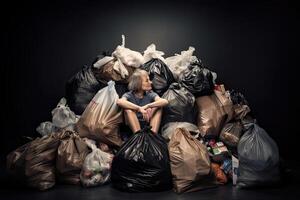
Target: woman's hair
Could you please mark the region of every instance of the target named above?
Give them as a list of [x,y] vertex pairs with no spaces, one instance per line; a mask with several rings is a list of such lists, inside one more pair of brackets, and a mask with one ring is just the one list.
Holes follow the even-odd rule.
[[131,76],[129,80],[128,89],[132,91],[137,91],[141,88],[142,82],[141,76],[142,77],[144,75],[148,75],[148,72],[144,70],[138,69],[137,68]]

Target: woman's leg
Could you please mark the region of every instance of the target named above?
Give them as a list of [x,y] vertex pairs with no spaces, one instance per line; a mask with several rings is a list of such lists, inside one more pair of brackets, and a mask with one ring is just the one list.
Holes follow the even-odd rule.
[[159,130],[160,125],[162,116],[162,108],[157,108],[154,112],[154,113],[151,119],[150,120],[150,125],[152,128],[151,130],[155,133],[157,134]]
[[129,109],[124,109],[125,119],[126,124],[129,125],[129,126],[133,133],[135,133],[140,130],[141,130],[140,124],[137,117],[135,112]]

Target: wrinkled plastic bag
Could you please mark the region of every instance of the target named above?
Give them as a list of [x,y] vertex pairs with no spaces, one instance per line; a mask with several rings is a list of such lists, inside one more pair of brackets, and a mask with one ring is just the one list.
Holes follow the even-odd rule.
[[77,121],[75,113],[72,111],[70,109],[67,105],[67,102],[65,98],[62,98],[57,105],[57,107],[51,111],[52,115],[52,122],[54,126],[60,128],[64,128],[71,125],[76,123]]
[[37,132],[41,135],[43,135],[41,136],[52,134],[50,133],[58,131],[58,128],[54,126],[52,122],[48,121],[44,122],[40,123],[40,124],[36,129]]
[[138,51],[133,51],[127,48],[125,48],[125,37],[126,36],[122,35],[122,45],[119,45],[111,55],[118,59],[119,62],[118,63],[115,67],[114,65],[114,69],[119,70],[125,69],[122,66],[122,64],[126,64],[125,65],[137,68],[141,66],[144,62],[144,58],[141,53],[137,52]]
[[86,107],[93,98],[98,91],[102,88],[106,86],[105,85],[97,81],[97,80],[94,75],[92,70],[91,67],[84,66],[84,68],[83,68],[67,81],[66,86],[66,98],[68,102],[69,108],[73,111],[78,115],[82,114]]
[[113,186],[120,190],[128,192],[148,192],[168,190],[172,188],[172,180],[169,159],[169,155],[167,145],[162,136],[153,133],[149,127],[145,127],[140,133],[137,133],[132,136],[127,141],[121,148],[114,158],[112,166],[112,176],[111,178]]
[[80,174],[80,178],[81,182],[84,187],[90,187],[95,186],[102,185],[110,181],[111,171],[111,166],[113,158],[113,155],[108,153],[104,152],[97,148],[94,141],[88,139],[84,139],[86,143],[92,150],[92,152],[87,155],[84,161],[84,163]]
[[160,51],[156,50],[156,45],[154,44],[152,44],[148,46],[146,50],[145,50],[143,55],[144,59],[144,63],[145,63],[151,60],[152,59],[158,59],[164,62],[165,64],[165,60],[162,56],[166,54],[162,51]]
[[108,86],[98,92],[89,104],[76,125],[78,133],[82,137],[87,137],[94,140],[100,141],[109,145],[120,147],[122,143],[121,138],[119,134],[119,126],[123,119],[122,114],[122,110],[116,103],[119,97],[115,89],[115,84],[113,81],[109,81]]
[[114,58],[114,59],[108,62],[102,66],[98,68],[95,68],[94,66],[93,71],[95,76],[98,81],[103,83],[106,84],[107,84],[107,82],[111,80],[122,83],[128,83],[131,76],[136,68],[129,66],[123,65],[125,64],[120,63],[120,60]]
[[80,174],[82,167],[84,161],[86,157],[90,152],[90,151],[84,140],[85,139],[80,138],[78,134],[76,132],[68,131],[69,137],[61,141],[57,151],[56,165],[57,177],[60,182],[68,184],[80,184]]
[[153,89],[159,96],[163,95],[163,94],[174,81],[173,75],[169,68],[168,67],[162,60],[155,58],[149,61],[141,66],[141,69],[143,69],[150,73],[149,74],[150,79],[152,82]]
[[245,132],[241,138],[238,144],[239,168],[239,172],[237,182],[237,187],[242,188],[256,186],[265,186],[277,183],[280,179],[279,174],[279,151],[277,145],[273,139],[268,135],[264,129],[259,126],[256,122],[247,121],[243,121],[243,125],[245,129]]
[[168,141],[170,141],[171,138],[177,128],[184,128],[188,131],[189,131],[191,135],[193,135],[194,138],[198,138],[200,133],[200,132],[197,126],[193,124],[186,122],[172,122],[165,124],[161,129],[161,135]]
[[37,138],[31,142],[26,152],[25,159],[25,173],[27,185],[30,187],[39,189],[40,190],[46,190],[54,186],[56,181],[55,170],[56,154],[60,141],[68,137],[66,130],[61,132],[51,133],[50,135],[46,135],[40,138]]
[[231,147],[237,147],[239,140],[243,132],[243,127],[240,121],[236,121],[236,122],[227,123],[223,128],[221,131],[220,136],[220,140],[224,142],[227,145]]
[[207,150],[205,145],[201,143],[190,134],[186,129],[182,128],[177,128],[170,141],[168,146],[170,157],[171,170],[172,172],[174,189],[176,193],[190,192],[208,188],[215,186],[214,179],[211,173],[211,164]]
[[178,83],[172,83],[169,88],[164,94],[162,97],[163,98],[168,100],[169,104],[163,108],[162,126],[170,122],[185,122],[194,123],[196,118],[196,110],[194,105],[195,103],[195,98],[187,89],[183,87]]
[[233,110],[232,103],[230,99],[226,94],[224,91],[222,91],[214,90],[214,94],[207,96],[203,96],[196,98],[196,102],[198,110],[197,125],[201,133],[202,137],[211,138],[216,138],[219,136],[220,132],[225,124],[231,120],[233,116]]
[[206,95],[210,95],[213,93],[216,73],[212,72],[203,66],[202,63],[197,63],[197,62],[189,65],[186,69],[182,71],[179,78],[179,82],[185,87],[193,94],[197,97]]
[[173,74],[175,79],[178,80],[180,73],[187,68],[190,64],[195,62],[199,62],[198,58],[195,56],[193,56],[195,49],[194,47],[189,47],[189,49],[185,51],[181,51],[181,54],[175,54],[175,56],[172,56],[165,59],[165,61],[167,65],[171,70]]

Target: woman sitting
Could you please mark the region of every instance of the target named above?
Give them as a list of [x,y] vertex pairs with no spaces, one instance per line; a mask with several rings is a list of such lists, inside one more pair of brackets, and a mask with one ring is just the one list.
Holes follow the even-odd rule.
[[124,94],[122,98],[118,99],[117,104],[124,109],[125,117],[125,123],[129,126],[133,133],[138,133],[145,125],[149,125],[153,128],[151,129],[156,135],[158,132],[162,115],[162,108],[168,104],[167,100],[159,97],[156,93],[152,91],[152,83],[149,78],[148,72],[140,69],[136,69],[132,75],[129,82],[128,87],[130,91]]

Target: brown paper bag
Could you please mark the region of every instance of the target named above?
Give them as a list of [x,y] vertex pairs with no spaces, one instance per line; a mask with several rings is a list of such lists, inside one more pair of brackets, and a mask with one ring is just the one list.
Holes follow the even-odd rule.
[[88,154],[90,151],[87,146],[83,139],[79,137],[79,135],[75,132],[70,132],[70,137],[64,140],[62,140],[58,148],[57,155],[56,163],[56,167],[58,174],[58,180],[61,182],[69,184],[80,184],[80,174],[83,163],[85,158]]
[[85,137],[114,146],[121,146],[123,142],[122,141],[119,132],[119,125],[123,120],[122,114],[122,110],[116,103],[117,99],[119,98],[114,86],[114,82],[109,82],[109,86],[102,89],[98,92],[89,104],[83,113],[81,117],[76,125],[78,133],[81,137]]
[[171,170],[173,178],[173,183],[175,192],[179,193],[188,192],[209,188],[215,186],[214,179],[211,173],[211,165],[208,153],[206,147],[202,144],[189,133],[186,129],[182,128],[177,128],[170,141],[168,147],[170,156]]

